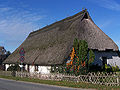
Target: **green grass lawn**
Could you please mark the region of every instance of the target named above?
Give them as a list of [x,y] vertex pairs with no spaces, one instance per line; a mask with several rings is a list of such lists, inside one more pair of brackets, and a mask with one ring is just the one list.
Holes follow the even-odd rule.
[[22,81],[31,82],[45,84],[52,85],[63,86],[75,88],[86,88],[86,89],[90,88],[100,90],[120,90],[120,86],[113,86],[115,87],[110,86],[100,85],[87,83],[79,82],[80,83],[71,82],[63,81],[59,81],[45,80],[36,79],[26,78],[17,77],[7,76],[0,76],[0,78],[10,79],[18,81]]

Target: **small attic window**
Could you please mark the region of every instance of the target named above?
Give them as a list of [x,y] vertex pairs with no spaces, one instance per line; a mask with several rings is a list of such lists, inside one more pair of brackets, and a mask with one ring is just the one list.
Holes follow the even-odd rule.
[[84,19],[88,19],[88,15],[89,14],[85,13],[81,21]]
[[88,14],[86,12],[83,18],[88,19]]

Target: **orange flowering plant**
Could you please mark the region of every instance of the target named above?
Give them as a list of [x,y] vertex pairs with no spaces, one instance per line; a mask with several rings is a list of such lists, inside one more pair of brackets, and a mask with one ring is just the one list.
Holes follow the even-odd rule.
[[76,75],[85,74],[88,72],[88,65],[89,67],[88,63],[89,59],[88,61],[88,45],[86,41],[82,40],[75,39],[73,45],[72,51],[70,55],[70,60],[67,61],[65,71],[68,73],[72,73]]
[[[91,50],[88,49],[88,45],[86,41],[85,40],[81,40],[75,39],[73,45],[72,50],[69,56],[65,61],[63,65],[59,66],[54,66],[51,68],[51,72],[65,73],[69,73],[77,75],[83,74],[87,74],[90,65],[87,64],[91,64],[94,60],[94,55],[91,54],[94,54],[94,52],[91,53]],[[91,55],[92,55],[93,56],[88,56]]]

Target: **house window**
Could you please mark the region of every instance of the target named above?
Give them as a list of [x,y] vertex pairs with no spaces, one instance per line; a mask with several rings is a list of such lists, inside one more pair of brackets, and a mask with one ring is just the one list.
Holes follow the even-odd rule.
[[35,71],[38,71],[38,65],[35,65]]
[[88,19],[88,14],[86,12],[84,16],[81,20],[82,21],[84,19]]

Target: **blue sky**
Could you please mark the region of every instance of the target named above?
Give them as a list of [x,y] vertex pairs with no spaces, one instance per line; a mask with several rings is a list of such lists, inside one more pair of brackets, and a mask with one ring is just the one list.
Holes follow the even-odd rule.
[[83,8],[87,8],[89,13],[93,20],[109,37],[113,39],[113,40],[120,48],[120,34],[119,36],[120,30],[120,1],[118,0],[0,0],[0,46],[3,46],[8,50],[12,52],[24,41],[29,34],[29,33],[52,23],[58,21],[67,17],[75,14],[81,11],[82,9]]

